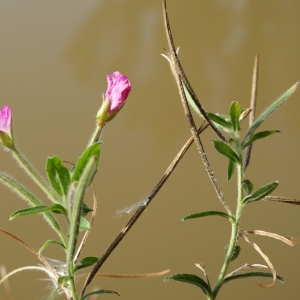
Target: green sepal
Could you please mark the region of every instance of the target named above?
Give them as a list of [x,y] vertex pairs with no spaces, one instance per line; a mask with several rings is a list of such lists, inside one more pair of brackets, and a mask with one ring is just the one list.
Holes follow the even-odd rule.
[[46,172],[47,170],[48,179],[51,184],[51,185],[58,194],[59,195],[65,199],[67,195],[69,186],[71,181],[69,170],[64,166],[63,162],[59,156],[55,156],[51,157],[48,157],[46,165]]
[[237,154],[233,151],[229,145],[221,141],[212,141],[214,146],[217,151],[225,156],[234,162],[240,164],[240,160]]
[[87,221],[83,216],[82,218],[81,216],[80,221],[79,231],[84,231],[91,230],[90,224],[89,221]]
[[244,190],[247,196],[250,195],[253,189],[253,184],[248,179],[244,179],[242,185]]
[[[272,273],[258,272],[249,272],[247,273],[242,273],[240,274],[227,277],[224,278],[223,283],[226,283],[232,280],[245,278],[258,277],[262,277],[273,278],[273,274]],[[285,283],[284,279],[280,276],[276,275],[276,278],[279,282],[284,283]]]
[[224,118],[218,115],[211,113],[208,112],[207,114],[212,121],[223,127],[232,129],[232,124],[224,119]]
[[72,182],[80,181],[79,180],[89,160],[92,156],[96,156],[96,167],[92,174],[90,175],[88,184],[87,185],[89,186],[93,180],[94,177],[97,171],[99,159],[100,157],[100,146],[101,142],[97,142],[87,148],[84,152],[79,158],[76,165],[72,178]]
[[56,244],[64,248],[65,249],[67,248],[61,243],[55,240],[47,240],[40,248],[38,252],[39,257],[45,249],[51,244]]
[[277,130],[271,130],[269,131],[265,131],[259,132],[253,135],[248,142],[243,145],[242,144],[242,149],[246,148],[248,146],[254,142],[255,141],[274,134],[274,133],[281,132]]
[[230,181],[231,178],[234,173],[235,167],[234,162],[230,159],[229,158],[228,166],[227,177],[227,181]]
[[20,210],[19,210],[15,212],[10,216],[10,220],[15,219],[13,218],[24,216],[40,213],[42,213],[47,211],[51,211],[58,214],[67,214],[65,208],[59,204],[53,204],[55,205],[47,206],[37,206]]
[[[236,245],[234,248],[230,261],[231,262],[238,258],[239,254],[240,254],[241,248],[239,245]],[[227,255],[228,247],[230,245],[227,245],[224,250],[225,257]]]
[[115,294],[119,296],[120,296],[117,292],[110,290],[96,290],[98,291],[94,291],[86,295],[81,299],[84,300],[91,296],[98,294],[105,294],[103,293]]
[[260,200],[271,193],[272,192],[276,189],[279,183],[277,182],[279,181],[275,181],[267,184],[260,188],[255,192],[251,195],[245,197],[242,202],[244,203],[242,204],[247,204],[247,203],[256,201]]
[[212,296],[212,292],[208,284],[202,279],[196,275],[192,274],[187,274],[182,273],[178,274],[174,274],[164,279],[164,282],[169,282],[167,281],[173,280],[181,282],[183,282],[195,285],[201,288],[204,294],[208,296]]
[[253,135],[253,134],[260,125],[276,110],[294,93],[299,86],[300,82],[297,82],[275,101],[267,108],[265,110],[253,123],[251,127],[248,130],[242,142],[242,145],[245,144],[246,140]]
[[239,103],[235,101],[231,103],[230,108],[230,116],[233,129],[236,132],[240,130],[240,125],[239,120],[242,110],[242,109]]
[[77,263],[74,268],[74,272],[78,271],[77,270],[91,266],[96,263],[99,259],[98,257],[86,257],[84,258]]
[[182,218],[180,222],[182,222],[191,219],[199,218],[209,216],[217,216],[224,217],[231,221],[231,222],[234,221],[233,217],[223,212],[217,211],[204,211],[206,212],[194,213],[189,215]]

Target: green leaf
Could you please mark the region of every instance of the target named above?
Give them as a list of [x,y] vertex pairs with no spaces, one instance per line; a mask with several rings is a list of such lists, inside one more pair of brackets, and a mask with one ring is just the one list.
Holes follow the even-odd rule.
[[89,221],[87,221],[83,216],[82,218],[81,216],[80,221],[79,231],[84,231],[91,230],[90,224]]
[[45,249],[51,244],[55,244],[59,245],[65,249],[67,248],[61,243],[55,240],[47,240],[42,246],[39,250],[38,252],[39,256],[40,256]]
[[120,296],[117,292],[110,290],[96,290],[98,291],[94,291],[86,295],[81,299],[84,300],[91,296],[98,294],[105,294],[103,293],[115,294],[119,296]]
[[63,285],[61,284],[65,284],[70,280],[71,276],[69,275],[67,276],[60,276],[58,279],[58,284]]
[[94,257],[86,257],[84,258],[77,263],[74,268],[74,272],[80,269],[88,267],[96,263],[99,259],[100,258]]
[[94,210],[90,208],[84,203],[83,202],[82,212],[82,216],[85,217],[88,213],[93,211]]
[[260,188],[255,192],[251,195],[248,196],[243,199],[243,203],[246,204],[250,202],[257,201],[263,198],[268,195],[276,189],[279,183],[280,182],[276,181],[267,184]]
[[251,194],[251,193],[253,189],[253,185],[249,180],[245,179],[244,181],[243,179],[243,188],[247,196],[250,194]]
[[242,110],[242,109],[239,103],[235,101],[231,103],[230,108],[230,116],[232,125],[235,132],[239,131],[240,127],[239,124],[239,120]]
[[232,150],[230,146],[225,143],[221,141],[212,141],[216,150],[220,153],[227,157],[234,162],[240,164],[240,160],[237,154]]
[[[76,187],[74,198],[74,202],[72,206],[72,211],[69,228],[69,236],[67,252],[67,258],[66,265],[68,266],[73,263],[74,256],[75,254],[80,225],[81,221],[82,217],[82,210],[84,197],[89,183],[91,183],[91,179],[94,175],[97,168],[99,157],[95,156],[91,156],[86,164],[77,184],[77,189]],[[75,177],[75,172],[74,175]]]
[[232,128],[232,124],[231,123],[227,121],[223,118],[218,115],[211,113],[208,112],[207,114],[213,122],[214,122],[223,127],[230,128]]
[[[233,261],[238,258],[239,254],[240,254],[241,248],[239,245],[236,245],[233,251],[233,253],[230,261]],[[228,244],[225,248],[224,252],[226,257],[228,249]]]
[[[227,277],[224,278],[223,283],[226,283],[232,280],[244,278],[257,277],[262,277],[273,278],[273,274],[272,273],[258,272],[249,272],[247,273],[242,273],[240,274]],[[283,278],[282,277],[277,275],[276,277],[279,282],[283,283],[285,282]]]
[[205,281],[196,275],[192,274],[186,274],[180,273],[182,274],[174,274],[164,279],[164,282],[168,282],[169,280],[173,280],[187,283],[195,285],[201,288],[205,295],[210,296],[212,295],[211,289]]
[[232,217],[227,214],[223,212],[217,211],[206,211],[204,212],[203,212],[191,214],[187,216],[182,219],[181,218],[181,222],[186,221],[184,220],[199,218],[209,216],[218,216],[225,217],[231,221],[235,220]]
[[[40,206],[44,204],[39,200],[23,186],[10,177],[2,173],[0,173],[0,183],[4,184],[6,186],[12,191],[16,193],[19,197],[27,202],[31,206]],[[46,212],[42,214],[47,221],[47,222],[50,226],[59,236],[62,240],[64,240],[64,236],[58,222],[52,214],[48,212]]]
[[83,172],[86,165],[91,157],[94,156],[96,157],[96,167],[92,174],[91,175],[88,183],[88,187],[93,180],[93,179],[97,171],[99,159],[100,157],[100,142],[98,142],[88,147],[80,157],[77,162],[72,178],[72,182],[79,181],[80,178]]
[[227,179],[229,182],[231,178],[234,173],[235,168],[234,163],[231,159],[229,159],[228,168],[227,175]]
[[242,144],[244,144],[249,137],[251,137],[258,127],[276,110],[294,93],[299,86],[300,82],[298,82],[289,89],[281,96],[268,107],[253,123],[251,127],[248,130],[243,140]]
[[277,130],[271,130],[269,131],[265,131],[259,132],[253,135],[248,142],[243,145],[242,148],[243,149],[250,145],[251,144],[255,141],[262,138],[269,136],[277,132],[281,132]]
[[38,206],[19,210],[15,212],[10,216],[10,220],[11,220],[17,217],[30,215],[34,214],[41,213],[48,211],[51,211],[58,214],[65,214],[66,216],[66,211],[63,206],[62,206],[59,204],[55,204],[48,207],[46,206]]
[[46,169],[49,181],[54,189],[61,197],[66,198],[68,191],[69,186],[71,181],[70,174],[68,170],[64,165],[63,162],[60,157],[56,156],[55,156],[47,158]]

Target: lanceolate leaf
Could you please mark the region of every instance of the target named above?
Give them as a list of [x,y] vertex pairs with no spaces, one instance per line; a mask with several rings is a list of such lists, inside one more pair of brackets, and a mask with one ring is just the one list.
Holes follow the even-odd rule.
[[253,189],[253,184],[248,180],[246,178],[243,182],[243,188],[247,196],[250,194],[251,194],[251,193]]
[[100,258],[94,257],[85,257],[76,264],[74,272],[75,271],[76,271],[80,269],[88,267],[96,263],[99,259]]
[[91,230],[90,224],[83,216],[82,218],[81,216],[80,221],[79,231],[82,231]]
[[81,175],[77,185],[76,192],[74,198],[74,202],[72,208],[72,212],[69,229],[69,241],[67,251],[67,265],[70,265],[73,261],[75,253],[77,242],[79,231],[82,215],[82,211],[83,201],[88,185],[91,181],[91,177],[93,177],[98,164],[98,156],[92,156],[88,161]]
[[66,214],[66,210],[60,205],[59,204],[55,204],[48,207],[46,206],[38,206],[19,210],[15,212],[10,216],[10,220],[11,220],[17,217],[30,215],[34,214],[41,213],[48,211],[52,211],[59,214]]
[[[232,280],[244,278],[257,277],[263,277],[272,278],[273,276],[273,274],[272,273],[258,272],[250,272],[246,273],[242,273],[240,274],[227,277],[225,277],[223,283],[226,283]],[[285,282],[283,278],[282,277],[277,275],[276,277],[279,282],[283,283]]]
[[230,148],[230,146],[225,143],[221,141],[212,141],[216,150],[220,153],[227,157],[231,160],[236,163],[240,163],[240,160],[236,153]]
[[164,279],[164,282],[169,282],[167,281],[173,280],[177,281],[184,282],[195,285],[201,288],[205,295],[211,296],[212,293],[210,288],[206,282],[202,279],[196,275],[192,274],[186,274],[180,273],[182,274],[174,274]]
[[96,143],[87,148],[82,155],[78,160],[72,177],[72,182],[77,181],[78,181],[82,174],[86,165],[91,157],[94,156],[96,157],[96,167],[94,171],[91,175],[89,180],[88,185],[89,186],[93,179],[97,171],[98,164],[100,155],[100,142],[99,142],[97,143]]
[[251,127],[248,130],[243,140],[242,145],[246,142],[249,137],[251,137],[258,127],[276,110],[294,93],[299,86],[300,82],[298,82],[289,89],[281,96],[266,109],[253,123]]
[[98,291],[94,291],[86,295],[82,298],[84,300],[90,297],[91,296],[99,294],[109,293],[110,294],[116,294],[116,295],[120,296],[117,292],[110,290],[96,290]]
[[209,216],[219,216],[224,217],[230,220],[233,220],[233,218],[227,214],[223,212],[217,211],[206,211],[204,212],[203,212],[191,214],[187,216],[182,219],[181,218],[181,222],[185,221],[186,220],[198,218]]
[[[236,245],[233,251],[233,253],[230,261],[233,261],[238,258],[239,254],[240,254],[241,248],[239,245]],[[224,252],[226,257],[228,249],[228,244],[225,248],[225,251]]]
[[231,103],[230,108],[230,115],[231,121],[233,128],[234,131],[238,131],[240,128],[239,123],[239,119],[242,111],[241,107],[239,103],[234,101],[234,102]]
[[64,165],[60,157],[56,156],[52,157],[49,157],[47,161],[46,168],[47,173],[49,181],[57,193],[62,197],[66,198],[68,192],[68,188],[70,184],[71,180],[69,171],[68,170]]
[[219,125],[220,125],[227,128],[232,128],[232,124],[231,123],[227,121],[223,118],[215,114],[211,113],[207,113],[211,120]]
[[67,248],[61,243],[55,240],[47,240],[39,250],[38,253],[40,256],[44,250],[51,244],[56,244],[64,248],[65,249]]
[[245,204],[250,202],[257,201],[263,198],[268,195],[276,189],[279,183],[277,182],[279,181],[275,181],[267,184],[259,189],[251,195],[248,196],[243,199],[243,203]]
[[268,136],[281,131],[275,130],[271,130],[269,131],[265,131],[259,132],[253,135],[247,143],[244,143],[246,144],[242,146],[243,149],[250,145],[252,143],[257,140]]
[[234,173],[235,167],[234,162],[230,159],[229,158],[228,169],[227,175],[227,179],[229,182],[231,178]]

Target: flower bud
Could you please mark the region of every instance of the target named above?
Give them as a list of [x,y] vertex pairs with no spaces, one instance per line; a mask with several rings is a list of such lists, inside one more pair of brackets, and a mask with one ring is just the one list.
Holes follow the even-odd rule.
[[9,148],[13,148],[14,146],[13,136],[12,131],[12,125],[11,110],[9,106],[4,106],[0,111],[0,143],[4,145],[5,147]]
[[100,109],[97,114],[98,125],[101,126],[105,125],[105,123],[113,119],[116,115],[121,109],[125,103],[126,100],[131,89],[131,85],[128,78],[117,71],[107,75],[108,88],[106,92],[103,96],[103,103]]

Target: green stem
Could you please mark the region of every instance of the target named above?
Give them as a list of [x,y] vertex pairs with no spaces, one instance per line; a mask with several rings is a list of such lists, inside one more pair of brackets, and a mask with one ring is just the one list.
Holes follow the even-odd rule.
[[239,227],[240,220],[242,212],[243,206],[242,202],[243,192],[242,188],[243,176],[243,170],[242,165],[238,164],[237,165],[237,183],[238,187],[237,204],[236,214],[235,218],[235,222],[232,223],[232,227],[230,240],[224,262],[218,277],[218,279],[215,286],[214,285],[213,294],[213,299],[215,299],[222,285],[228,268],[237,242]]
[[[75,284],[74,277],[72,276],[69,281],[70,286],[69,286],[70,288],[69,289],[71,293],[72,296],[72,300],[79,300],[79,298],[78,298]],[[68,267],[72,267],[72,270],[69,270],[70,273],[73,273],[73,265]]]
[[89,142],[87,147],[88,147],[99,141],[102,131],[105,125],[101,126],[99,126],[97,125],[95,129]]
[[25,170],[27,174],[44,192],[52,201],[57,203],[61,203],[62,201],[58,195],[55,192],[47,183],[44,179],[33,167],[25,158],[16,148],[12,148],[14,149],[11,149],[13,156],[19,163],[20,167],[21,167]]

